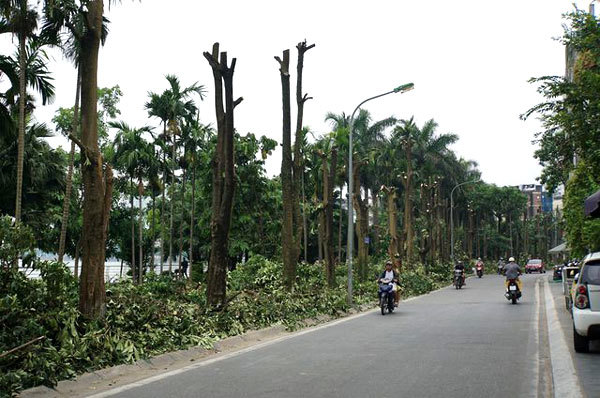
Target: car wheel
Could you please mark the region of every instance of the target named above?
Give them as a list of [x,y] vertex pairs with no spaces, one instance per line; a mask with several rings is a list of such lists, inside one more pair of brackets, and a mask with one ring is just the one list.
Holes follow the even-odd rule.
[[589,350],[589,339],[585,336],[579,335],[575,328],[573,328],[574,344],[574,348],[576,352],[581,353],[587,353]]

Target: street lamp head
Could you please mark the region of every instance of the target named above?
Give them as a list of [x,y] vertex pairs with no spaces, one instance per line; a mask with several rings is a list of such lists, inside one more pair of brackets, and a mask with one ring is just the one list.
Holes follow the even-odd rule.
[[403,93],[411,90],[414,89],[414,84],[412,83],[408,83],[397,87],[392,91],[395,93],[399,93],[397,92]]

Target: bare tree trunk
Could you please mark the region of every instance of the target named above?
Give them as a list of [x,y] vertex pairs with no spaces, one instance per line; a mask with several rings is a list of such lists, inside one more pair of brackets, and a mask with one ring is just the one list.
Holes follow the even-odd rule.
[[196,171],[196,165],[194,162],[193,166],[192,177],[192,197],[191,199],[192,203],[190,219],[190,226],[189,249],[189,274],[191,277],[191,270],[193,266],[193,259],[194,237],[194,227],[195,205]]
[[[306,40],[297,44],[296,48],[298,52],[297,69],[296,101],[297,105],[297,115],[295,137],[293,167],[292,171],[293,177],[292,191],[295,241],[300,242],[304,227],[305,220],[302,220],[303,214],[301,213],[300,200],[301,189],[303,183],[304,167],[304,162],[302,150],[304,143],[303,118],[304,106],[305,102],[311,98],[306,94],[302,93],[304,54],[316,45],[307,46]],[[297,243],[294,247],[293,258],[294,264],[293,279],[288,279],[288,283],[295,278],[295,267],[299,261],[301,247]],[[293,276],[289,273],[288,278]]]
[[[164,242],[165,210],[165,204],[166,198],[165,196],[166,192],[167,170],[166,155],[166,151],[163,151],[163,181],[162,192],[161,215],[161,226],[160,249],[160,273],[162,274],[163,270],[164,254]],[[166,139],[166,121],[163,121],[163,138]]]
[[302,184],[301,188],[302,190],[301,194],[302,196],[302,211],[303,239],[304,257],[304,261],[308,263],[308,238],[307,219],[306,208],[305,185],[305,179],[304,172],[302,172],[301,180]]
[[[25,104],[27,96],[26,93],[26,43],[27,37],[24,31],[25,27],[19,26],[20,33],[18,34],[19,44],[19,105],[18,128],[18,144],[17,167],[16,195],[15,206],[15,224],[20,223],[21,219],[22,195],[23,180],[25,129]],[[25,25],[25,20],[28,10],[27,0],[21,0],[20,5],[20,17],[22,21],[21,25]]]
[[154,190],[152,186],[152,229],[151,250],[150,267],[152,272],[155,272],[155,234],[156,230],[155,226],[156,222],[155,223],[156,218],[155,216],[156,208],[155,203],[156,195]]
[[388,255],[390,259],[394,259],[396,254],[400,252],[399,242],[398,238],[397,227],[397,219],[396,196],[396,188],[384,186],[382,189],[386,193],[387,199],[388,232],[390,239],[388,249]]
[[323,231],[323,254],[325,262],[326,279],[329,287],[331,288],[335,286],[335,264],[333,238],[333,206],[334,202],[333,191],[335,185],[335,181],[337,158],[337,148],[334,147],[331,151],[331,165],[329,168],[326,154],[320,153],[322,160],[323,194],[320,216],[320,227]]
[[283,210],[282,235],[283,275],[284,282],[287,286],[291,286],[294,280],[296,268],[296,263],[294,260],[294,248],[297,243],[294,236],[293,197],[293,164],[291,148],[291,115],[290,92],[289,55],[289,50],[283,51],[283,59],[276,58],[280,65],[280,72],[282,88],[283,129],[282,142],[282,165],[281,172],[282,188]]
[[184,222],[185,216],[184,218],[185,208],[184,203],[185,199],[185,195],[186,177],[187,173],[184,167],[182,183],[181,198],[181,221],[179,227],[179,249],[178,268],[179,272],[178,273],[178,278],[182,278],[181,266],[183,250],[183,236]]
[[[172,271],[173,259],[173,233],[174,205],[176,194],[175,185],[175,165],[174,168],[172,171],[171,185],[170,206],[169,246],[169,273],[173,272]],[[172,161],[174,165],[176,164],[176,136],[177,130],[176,121],[170,121],[169,129],[171,130],[171,134],[173,138],[172,157]]]
[[360,280],[365,281],[367,276],[368,254],[368,247],[365,241],[368,236],[368,205],[367,200],[362,200],[359,169],[362,164],[358,161],[353,164],[354,190],[353,202],[356,213],[357,221],[355,228],[358,240],[358,256],[357,258],[358,274]]
[[[218,134],[217,141],[217,146],[213,160],[213,186],[211,232],[211,248],[207,284],[207,301],[209,305],[224,305],[226,300],[226,275],[228,263],[228,253],[229,233],[235,186],[234,151],[234,108],[242,101],[241,97],[233,101],[233,78],[236,62],[236,58],[232,59],[231,66],[228,66],[227,53],[221,52],[219,61],[219,43],[214,43],[212,53],[206,52],[202,53],[212,68],[215,86],[215,102]],[[223,85],[225,90],[225,108],[223,104]]]
[[75,249],[74,268],[74,275],[76,279],[79,279],[79,263],[81,248],[81,238],[80,238],[77,243]]
[[[64,253],[65,251],[67,227],[69,218],[70,202],[72,191],[72,179],[74,166],[75,144],[72,140],[69,156],[69,162],[66,183],[65,196],[63,204],[62,220],[61,225],[61,231],[59,240],[58,261],[63,262]],[[81,72],[78,66],[78,71],[76,87],[76,96],[73,114],[73,120],[71,130],[71,135],[78,136],[77,132],[79,115],[79,109],[81,81]]]
[[374,188],[371,193],[372,201],[372,214],[373,218],[372,227],[372,244],[374,249],[377,250],[379,247],[379,232],[380,228],[379,221],[379,200],[378,191]]
[[405,146],[407,162],[407,171],[404,179],[405,187],[405,198],[404,221],[404,228],[406,240],[405,239],[406,249],[406,260],[409,265],[413,259],[413,236],[412,213],[412,180],[413,176],[412,165],[412,138],[409,133],[407,137]]
[[340,208],[339,212],[338,229],[338,262],[342,262],[342,239],[343,217],[343,198],[340,189]]
[[130,198],[131,220],[131,260],[132,280],[134,283],[137,281],[136,274],[135,269],[136,271],[135,250],[135,215],[134,211],[133,180],[133,176],[130,176]]
[[144,270],[143,263],[143,214],[142,201],[142,197],[144,193],[144,187],[142,178],[140,176],[138,183],[139,210],[140,214],[139,215],[139,235],[138,239],[139,247],[139,270],[138,268],[139,276],[138,283],[141,284],[143,283],[143,268]]
[[97,117],[97,80],[98,54],[101,37],[103,14],[103,0],[90,0],[87,4],[86,30],[82,37],[80,53],[80,66],[82,73],[81,102],[82,126],[82,135],[80,145],[82,152],[82,157],[87,158],[82,169],[83,185],[84,189],[82,241],[83,255],[82,270],[79,287],[79,310],[86,319],[98,319],[103,317],[106,309],[105,302],[105,292],[104,269],[107,232],[111,204],[112,188],[112,170],[108,164],[103,171],[103,161],[98,142]]

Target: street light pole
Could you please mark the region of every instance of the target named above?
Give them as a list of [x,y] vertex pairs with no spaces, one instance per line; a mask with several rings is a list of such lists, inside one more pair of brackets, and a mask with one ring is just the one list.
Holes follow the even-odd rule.
[[457,184],[451,191],[450,200],[451,198],[450,215],[450,219],[451,241],[451,260],[454,265],[454,229],[453,208],[453,194],[454,190],[463,185],[470,183],[476,183],[480,181],[481,181],[481,179],[477,179],[477,180],[468,181]]
[[400,86],[390,91],[369,98],[363,101],[354,109],[349,122],[349,148],[348,171],[348,216],[347,239],[347,254],[348,276],[347,301],[348,305],[352,305],[353,287],[353,271],[352,267],[353,255],[353,242],[354,238],[353,227],[353,200],[352,196],[353,192],[353,126],[355,113],[359,110],[362,105],[369,101],[394,93],[403,93],[411,90],[415,87],[413,83],[409,83]]

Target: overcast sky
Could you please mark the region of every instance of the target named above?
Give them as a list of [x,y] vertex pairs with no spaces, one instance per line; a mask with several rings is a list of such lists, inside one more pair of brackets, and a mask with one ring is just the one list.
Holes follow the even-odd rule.
[[[376,120],[392,115],[402,119],[414,116],[419,126],[432,117],[439,123],[438,133],[457,133],[461,139],[453,147],[460,157],[477,161],[485,181],[502,185],[533,183],[541,170],[533,156],[532,139],[540,127],[538,120],[520,121],[519,115],[542,100],[528,80],[532,77],[564,74],[564,47],[552,38],[562,35],[562,14],[573,9],[572,1],[558,0],[452,1],[408,1],[404,0],[342,1],[246,1],[144,0],[121,2],[105,13],[111,22],[108,40],[100,52],[99,85],[105,87],[119,84],[124,94],[120,106],[122,119],[133,126],[158,125],[156,121],[149,120],[143,107],[149,91],[161,92],[168,87],[163,75],[176,74],[185,86],[195,82],[205,85],[209,95],[200,105],[202,122],[215,123],[212,72],[201,52],[210,50],[215,41],[221,42],[221,50],[238,59],[234,79],[234,96],[244,96],[244,102],[236,108],[235,123],[238,132],[269,136],[281,142],[281,88],[277,62],[273,58],[287,48],[291,49],[292,82],[295,82],[296,43],[305,39],[317,46],[306,54],[303,83],[305,92],[315,98],[306,104],[304,123],[317,133],[328,133],[331,127],[323,120],[327,112],[350,113],[363,99],[389,90],[403,83],[414,82],[416,90],[400,95],[392,95],[370,102],[366,106]],[[38,108],[35,115],[38,120],[48,122],[58,107],[70,107],[74,101],[76,70],[57,52],[52,52],[51,69],[55,76],[56,98],[52,105]],[[279,174],[280,154],[276,153],[267,163],[269,174]],[[5,38],[0,44],[1,54],[12,53],[14,44]],[[576,1],[580,8],[587,9],[589,1]],[[67,143],[61,138],[53,138],[52,145]]]

